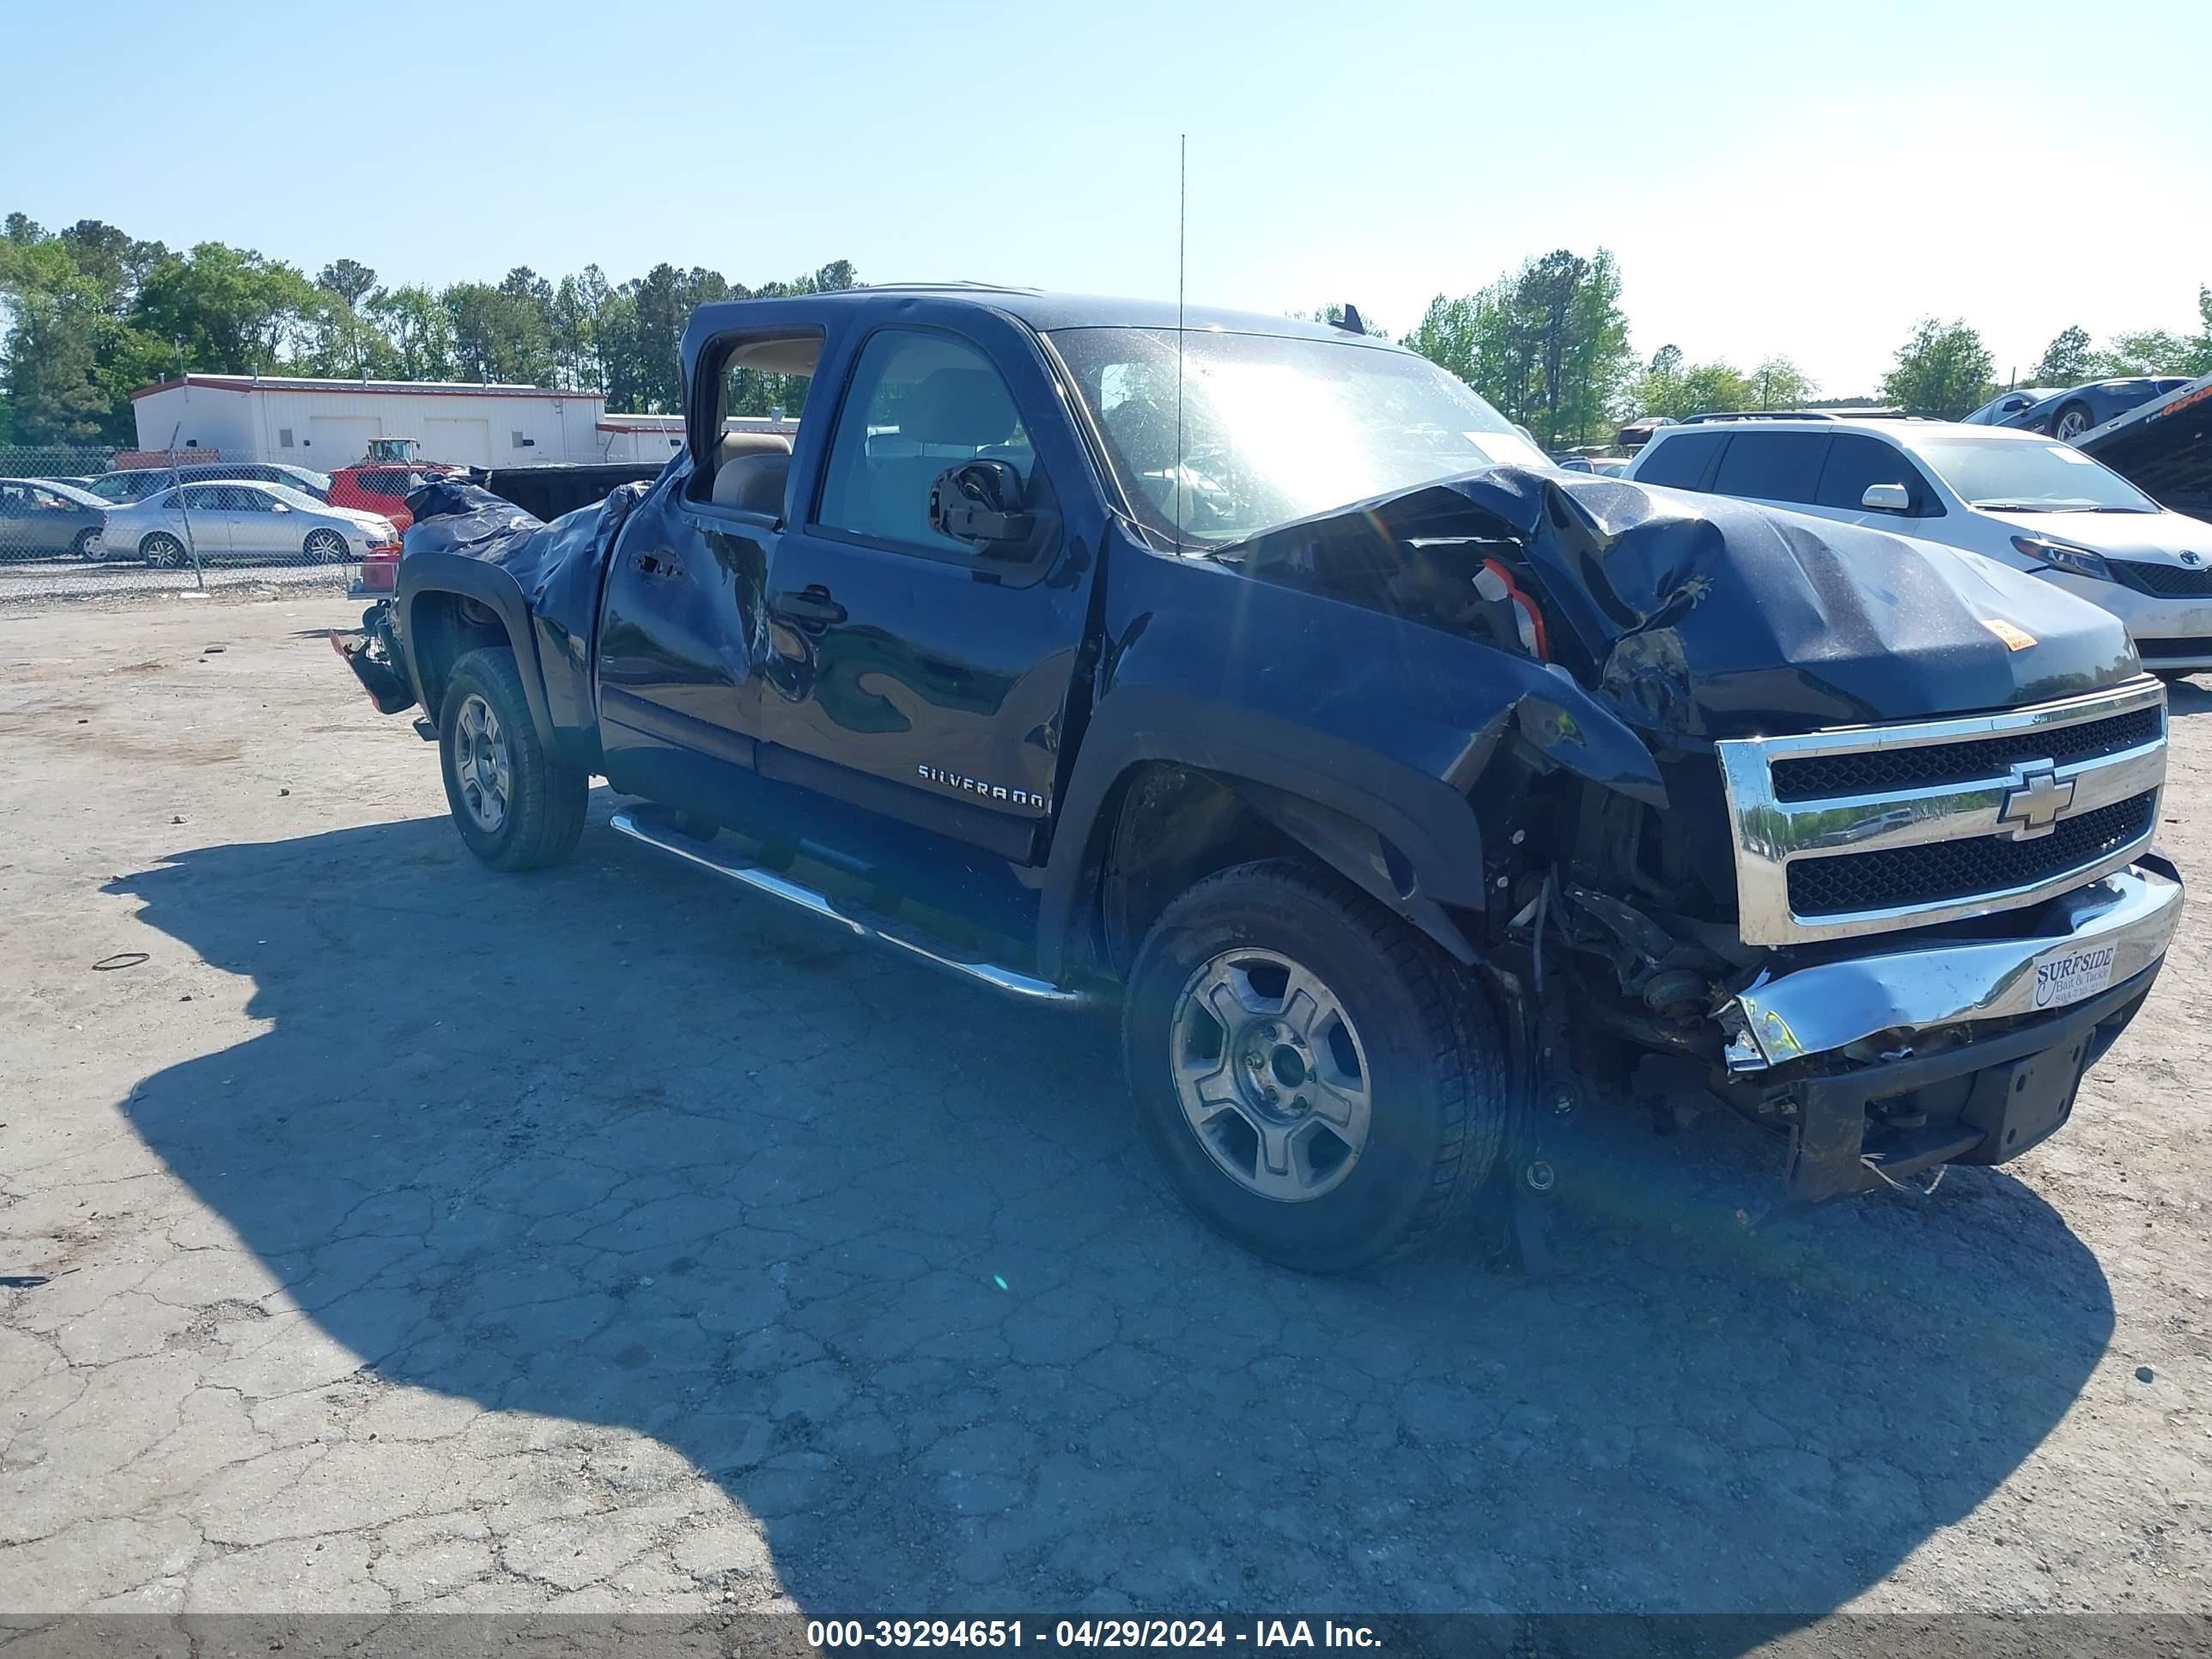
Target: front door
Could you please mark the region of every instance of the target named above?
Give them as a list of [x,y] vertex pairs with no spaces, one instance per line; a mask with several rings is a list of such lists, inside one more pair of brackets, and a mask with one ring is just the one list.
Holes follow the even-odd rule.
[[45,507],[46,494],[27,483],[0,482],[0,558],[33,558],[52,556],[56,550],[54,531],[59,518]]
[[[1863,434],[1841,433],[1833,438],[1823,466],[1814,506],[1804,509],[1849,522],[1907,535],[1922,535],[1931,526],[1915,526],[1936,504],[1916,464],[1894,446]],[[1866,489],[1875,484],[1893,484],[1904,486],[1911,505],[1904,512],[1870,508],[1863,505]]]
[[203,564],[229,558],[235,545],[235,512],[229,487],[216,483],[185,484],[176,494],[183,510],[170,513],[171,523],[186,542],[190,552]]
[[224,488],[232,530],[232,552],[239,556],[264,559],[290,555],[295,559],[302,553],[305,532],[297,529],[298,517],[289,509],[279,513],[276,499],[262,490],[239,483]]
[[[1060,735],[1085,627],[1089,583],[1083,553],[1063,532],[1019,564],[995,559],[930,528],[931,483],[948,468],[978,458],[1006,460],[1021,473],[1032,501],[1055,491],[1032,440],[1039,420],[1065,419],[1046,402],[1042,366],[1025,362],[1012,378],[975,339],[921,326],[886,326],[861,344],[809,501],[791,503],[799,526],[783,535],[770,564],[761,773],[1024,862],[1034,861],[1054,803]],[[1023,406],[1012,387],[1018,383],[1039,409]]]

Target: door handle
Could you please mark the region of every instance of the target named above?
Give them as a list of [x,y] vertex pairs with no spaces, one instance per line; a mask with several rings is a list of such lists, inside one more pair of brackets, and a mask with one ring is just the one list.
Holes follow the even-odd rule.
[[772,612],[790,622],[830,624],[844,623],[848,614],[846,608],[831,598],[828,589],[820,584],[813,584],[799,592],[777,593],[769,604]]

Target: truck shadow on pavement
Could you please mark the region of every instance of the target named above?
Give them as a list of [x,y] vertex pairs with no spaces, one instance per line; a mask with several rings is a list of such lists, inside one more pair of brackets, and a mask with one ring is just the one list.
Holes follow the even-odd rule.
[[[434,1409],[381,1413],[393,1514],[475,1505],[515,1593],[596,1583],[612,1596],[782,1588],[809,1613],[1103,1609],[1688,1610],[1815,1616],[1859,1594],[1990,1495],[2066,1413],[2108,1342],[2113,1309],[2095,1259],[2031,1189],[2000,1172],[1956,1171],[1935,1200],[1835,1206],[1771,1231],[1706,1221],[1720,1149],[1695,1131],[1590,1176],[1544,1279],[1491,1272],[1469,1247],[1345,1281],[1298,1278],[1242,1255],[1183,1212],[1137,1142],[1108,1021],[1015,1008],[668,866],[605,830],[604,791],[573,866],[520,879],[481,871],[442,819],[393,823],[271,844],[205,847],[111,887],[143,901],[143,921],[252,985],[264,1035],[146,1079],[124,1109],[140,1135],[284,1285],[275,1319],[208,1316],[234,1354],[325,1336],[342,1345],[325,1439],[367,1440],[360,1399],[403,1384],[448,1398]],[[767,1556],[707,1515],[696,1468],[758,1522]],[[659,1462],[600,1428],[502,1424],[473,1407],[635,1431],[681,1455]],[[272,1361],[269,1389],[324,1386]]]

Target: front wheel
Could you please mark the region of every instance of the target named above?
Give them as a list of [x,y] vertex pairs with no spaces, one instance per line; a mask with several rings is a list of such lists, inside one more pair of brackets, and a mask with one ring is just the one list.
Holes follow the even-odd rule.
[[335,531],[319,529],[310,533],[304,540],[303,552],[308,562],[342,563],[348,562],[349,555],[344,538]]
[[169,534],[158,532],[146,538],[140,545],[141,556],[148,567],[160,568],[183,568],[191,562],[189,554],[183,543]]
[[465,843],[480,860],[495,869],[520,872],[565,861],[578,843],[585,817],[589,778],[546,750],[536,733],[513,650],[500,647],[468,652],[454,665],[443,700],[440,724],[441,768],[452,817]]
[[1341,880],[1285,860],[1244,865],[1207,879],[1172,902],[1146,937],[1130,978],[1124,1018],[1125,1063],[1146,1133],[1182,1195],[1212,1226],[1256,1254],[1302,1272],[1345,1273],[1434,1242],[1458,1217],[1498,1158],[1509,1107],[1503,1045],[1480,994],[1431,943]]

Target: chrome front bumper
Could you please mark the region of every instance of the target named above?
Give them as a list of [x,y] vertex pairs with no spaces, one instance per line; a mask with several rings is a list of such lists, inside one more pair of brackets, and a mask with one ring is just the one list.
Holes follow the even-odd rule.
[[2056,901],[2066,925],[2029,938],[1929,945],[1823,963],[1772,977],[1765,973],[1723,1007],[1718,1017],[1729,1038],[1724,1054],[1731,1073],[1750,1073],[1840,1049],[1875,1035],[1917,1030],[2051,1012],[2037,1006],[2036,960],[2054,950],[2111,945],[2114,952],[2107,983],[2118,987],[2160,960],[2180,920],[2183,888],[2161,860],[2136,863]]

